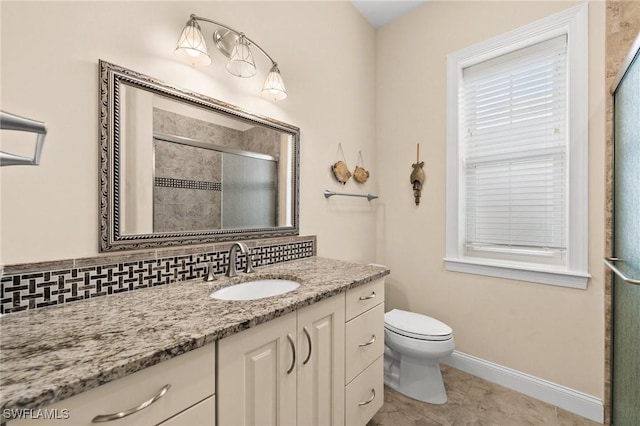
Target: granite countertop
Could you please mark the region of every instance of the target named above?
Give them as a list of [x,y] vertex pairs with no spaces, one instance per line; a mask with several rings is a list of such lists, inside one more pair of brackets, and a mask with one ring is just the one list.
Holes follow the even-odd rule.
[[[72,303],[6,315],[0,318],[0,409],[40,408],[88,390],[293,311],[389,274],[386,267],[364,265],[317,257],[257,268],[255,274],[244,274],[232,279],[220,277],[214,282],[188,281]],[[209,292],[228,285],[260,278],[279,278],[294,279],[302,284],[296,290],[282,295],[251,301],[222,301],[209,298]]]

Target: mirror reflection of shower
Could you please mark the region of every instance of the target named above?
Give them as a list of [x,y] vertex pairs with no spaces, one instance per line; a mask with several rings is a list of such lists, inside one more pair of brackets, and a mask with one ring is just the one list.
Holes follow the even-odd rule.
[[124,85],[122,93],[124,98],[122,144],[120,155],[121,167],[120,179],[122,189],[120,218],[124,234],[172,233],[230,229],[252,229],[290,226],[292,222],[293,139],[290,134],[184,104],[135,88]]
[[[212,229],[226,229],[274,227],[289,220],[287,205],[290,201],[287,195],[291,190],[286,183],[290,181],[290,156],[286,155],[282,158],[251,151],[242,151],[170,135],[156,134],[154,138],[154,183],[152,208],[153,212],[153,232],[194,231]],[[290,137],[283,135],[281,141],[285,155],[289,148]]]

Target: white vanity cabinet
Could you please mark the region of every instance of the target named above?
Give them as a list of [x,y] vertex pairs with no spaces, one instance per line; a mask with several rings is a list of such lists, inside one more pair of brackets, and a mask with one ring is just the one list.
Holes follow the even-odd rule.
[[321,426],[364,426],[382,406],[384,395],[383,389],[384,313],[384,279],[379,279],[268,322],[218,341],[218,386],[216,396],[218,403],[218,421],[220,425],[257,425],[274,426],[278,425]]
[[345,396],[345,424],[349,426],[364,426],[382,406],[384,397],[383,370],[384,336],[384,279],[379,279],[370,283],[348,290],[346,294],[346,340],[345,349],[346,353]]
[[[68,414],[68,418],[59,420],[46,420],[35,418],[22,419],[8,422],[8,426],[55,424],[80,426],[85,425],[94,425],[100,420],[105,424],[111,424],[120,426],[141,425],[215,425],[215,344],[210,344],[166,361],[56,403],[41,410],[33,410],[31,416],[44,415],[56,415],[61,418]],[[108,421],[113,414],[134,410],[133,414],[117,419]],[[143,402],[153,399],[157,397],[154,402],[142,409],[136,410]],[[185,423],[179,419],[196,419]]]
[[218,420],[221,425],[344,425],[344,335],[345,295],[340,294],[219,341],[218,345]]

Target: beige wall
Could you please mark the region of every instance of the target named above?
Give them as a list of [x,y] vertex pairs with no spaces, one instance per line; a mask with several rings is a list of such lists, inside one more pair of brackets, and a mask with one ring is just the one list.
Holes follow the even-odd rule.
[[[387,308],[402,308],[434,316],[452,326],[459,351],[554,382],[599,398],[603,397],[604,312],[603,308],[604,272],[601,259],[604,253],[604,56],[605,2],[591,2],[589,9],[590,51],[589,154],[589,270],[592,276],[587,291],[445,271],[443,261],[445,252],[446,92],[446,55],[577,4],[568,2],[518,1],[483,2],[433,1],[383,28],[377,34],[377,150],[381,201],[377,240],[378,261],[391,267],[392,273],[387,282]],[[414,205],[409,179],[417,141],[421,143],[421,159],[425,161],[426,180],[420,206]]]
[[[319,255],[364,262],[375,260],[375,210],[364,199],[324,199],[323,189],[371,192],[377,191],[377,170],[363,188],[351,181],[343,188],[338,186],[328,169],[337,159],[337,146],[340,141],[352,169],[360,149],[371,167],[375,161],[374,145],[375,51],[375,31],[348,2],[334,2],[13,2],[1,1],[1,109],[46,122],[48,133],[40,167],[4,167],[0,169],[1,235],[0,264],[43,261],[96,255],[98,248],[98,59],[103,59],[176,85],[300,127],[301,131],[301,235],[318,234]],[[264,100],[258,95],[270,64],[256,52],[259,73],[253,80],[238,79],[224,71],[223,57],[214,51],[214,65],[197,70],[176,60],[172,54],[178,37],[191,12],[213,19],[247,32],[278,61],[290,96],[279,104]],[[2,131],[3,145],[8,152],[13,137]],[[209,38],[213,27],[201,24]]]
[[[446,54],[571,6],[565,2],[432,2],[383,28],[376,33],[350,5],[343,2],[42,2],[1,2],[1,109],[47,122],[49,131],[40,167],[5,167],[0,170],[0,264],[42,261],[96,255],[98,244],[98,135],[97,62],[100,58],[192,90],[301,127],[301,234],[318,234],[319,255],[364,262],[376,260],[393,268],[388,281],[388,308],[399,307],[430,314],[453,326],[458,350],[600,397],[603,393],[603,270],[601,264],[604,248],[604,3],[592,3],[590,9],[590,272],[593,277],[585,291],[446,272],[443,266],[445,243],[445,164]],[[267,65],[257,56],[260,73],[249,82],[228,75],[219,61],[207,69],[194,69],[175,60],[172,53],[178,34],[191,12],[222,21],[246,32],[278,60],[291,97],[280,103],[265,102],[258,95]],[[335,183],[328,166],[338,160],[339,141],[353,170],[359,149],[372,176],[363,187],[350,180],[344,188]],[[409,180],[416,142],[420,142],[427,177],[420,207],[415,207]],[[380,194],[380,200],[369,203],[362,199],[322,197],[323,189]]]

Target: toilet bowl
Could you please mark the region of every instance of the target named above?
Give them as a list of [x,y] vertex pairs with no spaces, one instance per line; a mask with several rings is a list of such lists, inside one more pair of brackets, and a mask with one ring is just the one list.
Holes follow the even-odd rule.
[[419,314],[395,309],[386,313],[384,322],[385,334],[384,373],[384,383],[391,388],[412,398],[434,404],[443,404],[447,402],[447,397],[439,367],[439,360],[451,354],[455,346],[451,327],[433,318]]

